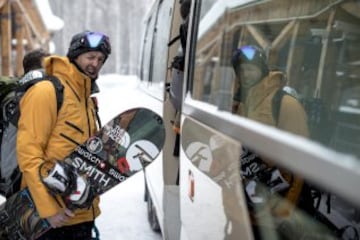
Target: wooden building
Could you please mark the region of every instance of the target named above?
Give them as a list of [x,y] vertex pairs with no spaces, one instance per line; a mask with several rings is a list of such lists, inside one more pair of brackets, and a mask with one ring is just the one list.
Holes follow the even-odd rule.
[[26,52],[39,47],[49,50],[49,43],[51,36],[50,32],[46,28],[45,24],[38,8],[33,0],[0,0],[0,19],[1,23],[0,28],[0,37],[1,45],[0,49],[1,55],[1,75],[12,76],[20,76],[23,74],[22,61],[23,57]]

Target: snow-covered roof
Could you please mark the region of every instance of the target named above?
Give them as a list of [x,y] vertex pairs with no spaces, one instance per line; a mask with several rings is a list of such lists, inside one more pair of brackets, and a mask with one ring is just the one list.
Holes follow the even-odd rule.
[[255,0],[221,0],[216,2],[201,20],[199,30],[198,36],[200,37],[210,29],[212,25],[216,23],[219,18],[224,14],[227,9],[231,9],[250,2],[257,1]]
[[38,9],[46,27],[49,32],[53,32],[61,30],[64,26],[64,21],[60,18],[59,17],[54,15],[51,9],[50,5],[49,0],[35,0],[35,3]]

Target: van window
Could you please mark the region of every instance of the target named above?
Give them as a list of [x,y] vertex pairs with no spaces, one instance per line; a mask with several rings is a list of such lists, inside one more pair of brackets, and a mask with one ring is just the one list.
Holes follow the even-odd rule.
[[144,81],[150,81],[149,75],[150,69],[150,65],[152,58],[151,54],[152,52],[152,46],[154,31],[155,19],[154,15],[150,15],[152,16],[147,20],[145,30],[146,28],[143,45],[143,50],[142,55],[143,53],[141,65],[140,79]]
[[[243,146],[242,159],[248,160],[241,168],[241,172],[243,179],[244,192],[246,196],[249,215],[249,219],[251,219],[253,232],[255,239],[358,239],[360,232],[359,217],[360,209],[352,203],[346,201],[343,197],[313,183],[304,176],[292,172],[285,168],[272,165],[271,167],[267,168],[260,166],[260,159],[265,160],[269,160],[268,155],[259,155]],[[255,169],[257,169],[256,176],[252,175]],[[266,161],[267,164],[272,162]]]
[[[307,142],[303,138],[313,140],[309,144],[314,148],[320,144],[330,149],[355,156],[352,160],[357,161],[360,156],[360,24],[359,5],[354,1],[339,2],[333,1],[242,1],[241,5],[233,1],[212,1],[204,0],[199,11],[199,25],[197,33],[192,73],[191,94],[193,99],[213,105],[226,114],[231,113],[236,117],[249,119],[303,137],[292,140],[296,143]],[[329,239],[357,239],[359,235],[359,206],[347,197],[323,186],[333,186],[338,179],[334,178],[332,184],[321,180],[329,171],[334,172],[340,171],[340,167],[333,163],[322,161],[318,169],[307,175],[295,171],[291,153],[265,153],[258,148],[259,153],[242,144],[239,163],[242,188],[245,194],[250,219],[256,239],[315,239],[319,236]],[[348,176],[344,171],[341,177],[345,184]],[[301,149],[299,155],[306,156],[306,149]],[[293,164],[286,165],[284,158]],[[348,189],[341,193],[353,192]],[[310,157],[317,162],[316,156]],[[359,164],[351,164],[357,168]],[[285,166],[293,166],[291,170]],[[355,171],[348,175],[356,175]],[[337,154],[331,151],[332,156]]]
[[[202,4],[200,23],[197,35],[194,75],[192,85],[192,98],[217,106],[221,110],[230,112],[289,132],[307,137],[337,151],[360,156],[360,29],[359,5],[353,1],[338,3],[334,1],[311,1],[291,3],[289,8],[277,8],[273,1],[264,1],[246,4],[241,6],[233,1],[214,1],[204,0]],[[261,80],[254,80],[255,84],[248,88],[241,79],[241,74],[235,74],[234,56],[242,46],[255,46],[262,50],[264,66],[258,58],[247,62],[255,64],[261,69]],[[273,101],[277,89],[284,89],[286,96],[280,96],[278,102]],[[304,126],[297,127],[299,120],[304,121]],[[266,82],[261,81],[269,75]],[[262,75],[265,70],[266,76]]]
[[159,6],[157,18],[162,20],[160,21],[156,21],[156,25],[154,31],[153,47],[152,70],[152,75],[151,82],[163,82],[166,77],[167,69],[168,68],[167,63],[168,47],[167,45],[169,41],[170,33],[171,28],[169,26],[171,23],[171,16],[170,12],[173,11],[172,6],[172,1],[161,1]]

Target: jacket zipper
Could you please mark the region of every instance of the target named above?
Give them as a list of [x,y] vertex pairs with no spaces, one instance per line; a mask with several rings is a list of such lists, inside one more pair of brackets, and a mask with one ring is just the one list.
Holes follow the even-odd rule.
[[88,102],[86,89],[87,89],[86,87],[87,83],[86,79],[84,79],[85,83],[84,85],[85,87],[85,97],[84,95],[85,101],[85,106],[87,119],[88,127],[88,137],[90,137],[92,135],[91,132],[90,119],[88,109]]

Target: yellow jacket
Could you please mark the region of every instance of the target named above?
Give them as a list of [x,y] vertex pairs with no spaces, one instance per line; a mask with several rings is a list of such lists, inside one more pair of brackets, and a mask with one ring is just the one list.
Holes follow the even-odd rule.
[[[51,82],[47,81],[40,82],[29,89],[20,102],[20,109],[21,115],[18,124],[17,149],[17,156],[20,169],[23,174],[23,181],[22,186],[28,186],[36,206],[41,218],[46,218],[55,214],[61,210],[60,206],[50,194],[39,178],[39,165],[44,161],[51,161],[62,160],[74,150],[76,146],[83,143],[92,135],[96,132],[96,116],[93,102],[90,97],[91,85],[91,79],[87,76],[79,71],[74,64],[70,63],[66,57],[51,56],[45,59],[45,70],[47,74],[56,76],[64,86],[63,101],[61,109],[57,113],[57,107],[55,91]],[[99,205],[99,199],[97,198],[90,209],[84,209],[75,211],[75,217],[71,218],[68,224],[70,225],[92,220],[100,214]]]
[[270,72],[268,76],[259,83],[249,90],[246,99],[245,106],[243,106],[245,111],[243,115],[249,118],[271,126],[275,126],[280,129],[299,135],[308,136],[307,116],[301,104],[295,99],[287,95],[283,96],[280,108],[277,125],[272,113],[272,100],[278,89],[282,88],[285,85],[283,73],[279,72]]

